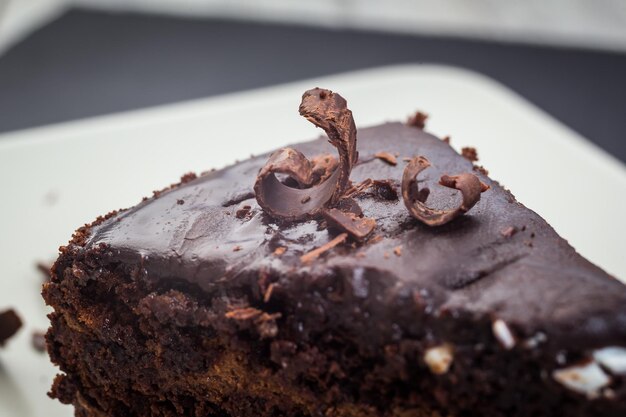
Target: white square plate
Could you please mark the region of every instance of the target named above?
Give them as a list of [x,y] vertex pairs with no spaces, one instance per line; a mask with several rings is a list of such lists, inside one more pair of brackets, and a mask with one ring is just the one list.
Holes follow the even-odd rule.
[[381,68],[299,82],[281,86],[22,131],[0,136],[0,266],[0,308],[16,306],[26,325],[0,354],[0,416],[71,416],[73,410],[45,397],[56,370],[45,355],[36,353],[30,345],[31,331],[47,328],[46,309],[39,295],[41,279],[34,266],[36,261],[53,259],[58,246],[67,242],[75,228],[113,209],[135,205],[142,197],[175,181],[185,172],[208,170],[291,143],[318,136],[321,132],[297,114],[301,92],[316,86],[333,89],[347,98],[359,127],[392,120],[403,120],[417,108],[430,114],[426,129],[438,135],[451,135],[453,147],[477,146],[481,163],[524,204],[538,212],[582,254],[617,277],[626,278],[625,244],[626,226],[622,216],[626,213],[626,168],[619,162],[498,83],[474,73],[449,67],[412,65]]

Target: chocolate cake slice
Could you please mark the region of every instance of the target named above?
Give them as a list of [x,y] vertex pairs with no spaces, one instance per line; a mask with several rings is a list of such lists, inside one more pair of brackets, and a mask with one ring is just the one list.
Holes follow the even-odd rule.
[[325,130],[329,137],[303,143],[196,177],[192,175],[130,209],[109,214],[78,230],[59,256],[50,282],[44,284],[44,298],[54,309],[47,337],[48,351],[61,371],[50,395],[75,407],[76,416],[363,417],[463,417],[626,416],[626,286],[580,256],[541,218],[443,141],[422,130],[422,123],[390,123],[357,131],[342,98],[326,90],[312,90],[304,95],[301,114]]

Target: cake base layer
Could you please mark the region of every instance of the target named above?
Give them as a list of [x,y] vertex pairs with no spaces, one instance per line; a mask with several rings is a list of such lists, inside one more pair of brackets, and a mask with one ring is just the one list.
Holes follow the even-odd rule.
[[[452,327],[460,334],[455,343],[455,365],[444,378],[434,375],[421,359],[430,343],[423,339],[402,338],[373,350],[339,329],[327,330],[322,326],[308,329],[316,343],[303,343],[297,329],[298,303],[278,294],[267,304],[255,289],[257,281],[244,288],[232,288],[207,296],[206,292],[188,283],[167,281],[149,284],[136,278],[137,272],[122,265],[106,269],[89,267],[90,260],[66,255],[64,260],[72,263],[58,265],[66,276],[46,287],[44,295],[56,311],[50,315],[53,329],[48,333],[49,351],[54,362],[60,364],[65,375],[59,376],[52,391],[52,396],[76,406],[76,416],[182,416],[257,417],[261,416],[308,417],[442,417],[467,416],[520,417],[560,415],[565,416],[621,416],[624,409],[606,413],[604,400],[581,402],[579,396],[545,384],[546,358],[531,350],[521,357],[519,353],[504,353],[493,345],[490,322],[461,317],[444,319],[440,325]],[[345,286],[344,277],[334,276],[322,285]],[[262,338],[273,326],[279,326],[278,337]],[[427,326],[425,317],[416,317],[415,327]],[[351,303],[339,309],[369,308],[364,305]],[[321,289],[315,285],[310,288],[312,294]],[[267,313],[266,321],[258,319]]]

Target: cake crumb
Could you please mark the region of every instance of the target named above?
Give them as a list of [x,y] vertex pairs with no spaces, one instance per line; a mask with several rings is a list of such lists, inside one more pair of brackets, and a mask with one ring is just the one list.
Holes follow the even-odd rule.
[[424,129],[426,125],[426,121],[429,117],[428,114],[424,113],[420,111],[417,111],[413,116],[409,117],[406,124],[409,126],[414,127],[420,129]]
[[46,347],[45,332],[41,331],[33,331],[31,335],[31,344],[34,349],[39,352],[44,352],[46,351]]
[[449,135],[442,137],[442,141],[446,143],[446,144],[450,144],[451,140],[451,137]]
[[461,155],[468,160],[472,162],[475,162],[479,160],[477,150],[473,147],[463,147],[461,150]]
[[385,259],[389,259],[390,255],[388,252],[384,252],[383,255]]
[[260,310],[252,307],[246,307],[242,308],[238,308],[225,313],[225,317],[230,319],[239,320],[247,320],[255,318],[264,313]]
[[478,172],[486,176],[490,175],[489,174],[489,172],[487,169],[480,165],[474,165],[473,170]]
[[36,269],[40,272],[41,276],[42,282],[47,282],[50,280],[51,276],[52,262],[38,261],[35,265]]
[[375,154],[374,156],[379,159],[393,166],[397,166],[397,161],[396,157],[392,154],[391,153],[382,151]]
[[249,205],[244,205],[244,206],[236,211],[236,218],[240,219],[244,219],[246,217],[250,214],[251,206]]
[[401,256],[402,254],[402,246],[400,245],[398,246],[397,246],[393,249],[393,253],[397,256]]
[[284,254],[286,252],[287,248],[285,247],[278,247],[274,250],[273,255],[276,256],[280,256]]
[[307,263],[312,261],[316,259],[324,253],[338,245],[344,242],[347,238],[348,234],[344,232],[335,237],[334,239],[318,248],[311,251],[301,256],[300,259],[302,263]]
[[242,251],[242,246],[238,245],[237,245],[233,247],[233,251],[236,252],[240,251],[241,249]]
[[180,183],[183,184],[184,184],[193,180],[197,178],[198,177],[196,173],[192,172],[189,172],[180,177]]
[[311,199],[311,197],[309,196],[305,196],[305,197],[301,199],[301,204],[304,204],[310,201]]
[[22,327],[22,321],[13,308],[4,311],[0,311],[0,348],[10,338]]
[[182,205],[184,204],[184,200],[182,199],[177,199],[177,201],[176,201],[178,205]]

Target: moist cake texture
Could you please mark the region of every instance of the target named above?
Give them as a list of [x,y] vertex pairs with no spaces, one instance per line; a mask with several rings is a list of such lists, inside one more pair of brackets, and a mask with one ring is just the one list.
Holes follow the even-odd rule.
[[[44,298],[54,309],[47,337],[49,356],[61,368],[50,395],[75,407],[77,416],[150,416],[288,417],[626,416],[626,286],[577,254],[546,222],[443,141],[412,125],[390,123],[358,130],[358,159],[350,174],[352,184],[374,181],[351,196],[365,217],[376,220],[375,230],[364,240],[353,239],[322,218],[286,221],[270,217],[258,204],[253,191],[256,176],[269,158],[265,154],[198,177],[191,176],[126,211],[114,212],[77,231],[54,265],[52,280],[44,285]],[[430,189],[426,202],[435,208],[457,207],[460,192],[437,184],[443,174],[473,173],[489,188],[470,211],[442,226],[430,227],[412,218],[402,200],[400,181],[408,158],[423,154],[431,164],[418,178],[419,185]],[[324,138],[293,146],[308,157],[336,152]],[[308,257],[304,256],[336,239],[334,246]]]

